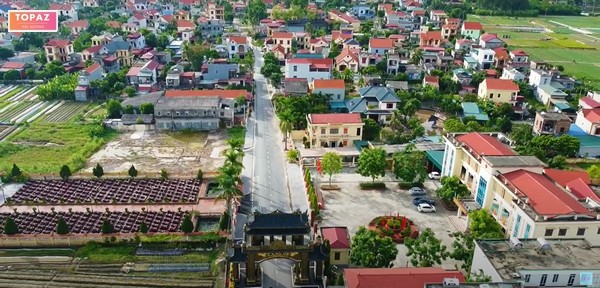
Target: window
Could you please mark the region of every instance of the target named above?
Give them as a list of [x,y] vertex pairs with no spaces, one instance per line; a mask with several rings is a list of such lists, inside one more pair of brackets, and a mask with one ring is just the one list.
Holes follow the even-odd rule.
[[558,282],[559,274],[554,274],[553,277],[552,281],[553,283]]
[[553,234],[554,229],[546,229],[545,234],[545,236],[552,236]]
[[361,128],[357,128],[357,134],[355,135],[360,136],[361,136]]
[[339,128],[331,128],[330,130],[330,134],[338,134],[339,132]]
[[578,228],[577,232],[577,236],[581,236],[585,235],[586,228]]
[[576,276],[576,274],[570,274],[568,281],[568,285],[566,286],[573,286],[574,281]]
[[157,112],[157,116],[161,116],[161,112]]
[[340,260],[341,257],[340,252],[335,252],[334,256],[334,260]]
[[530,274],[526,274],[525,277],[525,282],[528,283],[530,282],[530,277],[531,275]]
[[547,278],[547,274],[542,274],[542,276],[540,280],[540,285],[538,286],[545,286],[546,284]]
[[293,71],[296,72],[297,72],[297,66],[293,66]]
[[567,229],[565,228],[561,228],[560,230],[559,228],[558,235],[559,236],[565,236],[567,232]]
[[600,226],[597,230],[597,234],[600,234]]
[[189,111],[186,111],[184,112],[185,116],[189,116]]
[[344,128],[343,130],[343,134],[348,134],[348,128]]
[[497,97],[500,98],[501,96],[500,92],[499,94],[498,92]]
[[394,107],[394,103],[387,103],[386,106],[386,108],[391,109],[395,108]]
[[493,93],[490,93],[490,97],[488,98],[493,98]]
[[326,129],[322,128],[321,130],[321,134],[324,135],[326,133]]

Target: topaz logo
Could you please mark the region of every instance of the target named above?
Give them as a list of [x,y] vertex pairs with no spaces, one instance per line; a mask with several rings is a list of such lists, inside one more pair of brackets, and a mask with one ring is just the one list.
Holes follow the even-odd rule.
[[58,32],[58,11],[54,10],[10,10],[9,12],[8,27],[9,32]]

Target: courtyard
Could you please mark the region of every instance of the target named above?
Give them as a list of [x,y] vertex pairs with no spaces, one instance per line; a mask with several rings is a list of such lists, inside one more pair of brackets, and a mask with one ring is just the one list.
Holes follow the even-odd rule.
[[[429,197],[436,200],[437,213],[419,213],[412,202],[413,197],[409,195],[408,191],[399,189],[396,181],[389,175],[381,179],[387,184],[387,189],[382,191],[374,190],[362,190],[358,187],[360,182],[372,181],[344,168],[344,172],[334,176],[332,183],[339,186],[342,190],[334,191],[322,191],[324,200],[324,208],[321,212],[322,218],[321,227],[343,226],[347,227],[352,238],[360,226],[367,226],[372,219],[378,216],[396,214],[407,217],[413,221],[421,231],[431,228],[439,239],[450,249],[453,241],[451,234],[457,231],[450,216],[456,216],[456,212],[447,211],[436,197],[434,192],[440,185],[439,181],[426,181],[425,188]],[[398,244],[398,255],[394,263],[394,267],[401,267],[412,266],[406,256],[407,248],[402,244]],[[454,268],[454,264],[459,262],[450,259],[443,262],[443,267]],[[323,175],[319,180],[319,185],[328,181],[328,176]]]

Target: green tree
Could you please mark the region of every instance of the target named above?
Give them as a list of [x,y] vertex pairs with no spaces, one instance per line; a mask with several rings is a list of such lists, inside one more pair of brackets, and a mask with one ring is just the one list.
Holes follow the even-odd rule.
[[452,244],[452,251],[449,255],[449,257],[455,260],[462,262],[461,266],[462,270],[467,271],[471,271],[471,266],[475,247],[474,240],[471,235],[460,232],[452,233],[454,240]]
[[448,255],[447,248],[439,239],[435,237],[435,233],[429,228],[422,231],[417,239],[407,238],[405,240],[405,245],[408,250],[406,256],[410,258],[411,264],[416,267],[432,267],[436,265],[441,265],[443,260],[447,259]]
[[447,133],[460,132],[466,132],[467,128],[465,124],[459,119],[455,118],[451,118],[444,121],[444,131],[449,132]]
[[56,233],[60,235],[70,234],[70,229],[68,225],[65,220],[62,217],[58,219],[56,227]]
[[121,104],[119,100],[113,99],[109,99],[106,104],[107,114],[108,118],[120,118],[122,109]]
[[587,172],[591,179],[600,179],[600,165],[591,165],[587,170]]
[[505,237],[500,224],[493,217],[487,210],[483,209],[472,211],[469,214],[469,232],[470,236],[474,239],[500,239]]
[[126,105],[124,109],[123,108],[123,113],[126,114],[132,114],[136,113],[134,111],[134,107],[131,105]]
[[144,234],[148,233],[149,229],[149,228],[145,222],[141,222],[139,228],[139,232]]
[[437,196],[444,200],[449,202],[456,198],[460,198],[469,195],[468,187],[463,184],[458,177],[454,176],[444,176],[441,180],[441,186],[436,192]]
[[36,70],[33,68],[27,68],[25,71],[25,72],[27,79],[31,79],[30,80],[34,79],[36,74]]
[[225,159],[223,169],[227,169],[232,172],[231,173],[236,175],[240,175],[244,167],[242,161],[241,161],[243,154],[244,153],[237,150],[231,149],[227,149],[225,152],[224,157]]
[[72,173],[68,165],[66,165],[66,164],[62,166],[60,170],[60,177],[64,180],[68,180],[68,178],[72,176]]
[[7,60],[9,58],[14,56],[15,55],[13,51],[9,49],[2,47],[0,47],[0,59],[3,60]]
[[93,175],[99,179],[104,175],[104,171],[102,166],[98,163],[97,164],[92,170],[93,174]]
[[110,234],[115,233],[114,225],[111,223],[109,219],[104,219],[101,228],[101,233],[104,234]]
[[20,80],[22,77],[21,73],[17,70],[11,70],[4,73],[3,78],[4,80],[9,81]]
[[169,178],[169,174],[166,169],[162,168],[160,171],[160,179],[163,180],[163,181],[168,179]]
[[549,167],[557,169],[566,169],[566,168],[568,164],[566,160],[566,157],[561,155],[558,155],[554,157],[548,162]]
[[389,268],[393,266],[393,262],[398,254],[398,250],[396,245],[390,237],[382,237],[375,231],[367,229],[361,225],[352,240],[351,246],[350,261],[354,264],[364,267],[371,268]]
[[532,133],[532,126],[527,124],[522,124],[518,125],[514,125],[510,134],[510,138],[516,142],[515,144],[518,145],[526,145],[534,137]]
[[[58,76],[50,74],[47,74],[47,77],[52,78],[46,83],[42,84],[38,86],[36,92],[39,96],[41,100],[47,101],[54,100],[75,100],[74,91],[78,84],[78,78],[77,74],[67,74]],[[60,69],[64,70],[61,65]]]
[[188,214],[186,214],[183,220],[180,228],[182,232],[186,233],[190,233],[193,232],[194,228],[194,224],[193,223],[190,215]]
[[146,34],[145,39],[146,45],[149,47],[153,47],[151,48],[157,47],[158,43],[158,39],[155,33],[151,33],[147,35]]
[[281,119],[280,126],[280,128],[282,132],[284,135],[284,150],[288,151],[287,150],[287,142],[289,134],[292,132],[293,127],[291,122],[287,119]]
[[140,105],[140,112],[143,114],[154,114],[154,105],[151,103],[144,103]]
[[21,176],[22,175],[22,171],[17,165],[13,163],[13,165],[11,171],[11,175],[10,173],[11,178],[17,178]]
[[487,75],[483,72],[474,72],[471,78],[470,85],[474,87],[478,87],[480,83],[481,83],[485,80],[486,76]]
[[135,88],[131,86],[128,86],[122,91],[127,94],[128,97],[133,97],[135,96],[137,92]]
[[203,179],[203,171],[202,169],[198,169],[197,173],[197,177],[196,178],[198,181],[202,181]]
[[396,179],[400,179],[405,182],[414,183],[421,183],[424,181],[427,174],[427,169],[425,165],[425,161],[426,157],[424,152],[422,151],[415,150],[415,144],[409,144],[404,151],[398,152],[394,154],[393,161],[393,171]]
[[260,21],[261,20],[267,18],[267,11],[266,6],[264,2],[260,0],[252,0],[248,3],[245,16],[245,20],[249,23],[253,25],[257,25]]
[[13,219],[9,216],[5,219],[4,228],[4,234],[9,235],[14,235],[19,233],[19,229],[17,225]]
[[138,173],[138,172],[134,166],[133,164],[129,169],[128,171],[128,175],[132,178],[133,178],[137,177]]
[[[242,170],[237,167],[234,167],[233,164],[229,163],[220,168],[217,178],[218,187],[217,188],[220,194],[216,199],[224,199],[226,203],[226,207],[228,215],[232,215],[231,211],[233,199],[243,195],[242,191],[240,189],[239,184],[241,183],[241,179],[239,176]],[[228,223],[227,231],[231,229],[230,225],[232,223]]]
[[470,272],[467,277],[467,282],[474,283],[484,283],[491,282],[492,280],[491,276],[486,276],[482,269],[480,269],[476,272]]
[[343,168],[342,163],[342,159],[340,155],[334,152],[327,152],[323,155],[322,162],[322,168],[324,173],[325,171],[325,174],[329,175],[329,186],[331,186],[332,176],[334,174],[335,174],[339,173],[342,169]]
[[363,131],[363,140],[370,141],[376,140],[381,130],[381,126],[374,120],[370,118],[366,118],[362,120],[364,124]]
[[387,164],[385,151],[381,148],[366,148],[361,151],[358,161],[357,173],[361,175],[367,177],[371,177],[374,184],[375,179],[381,177],[385,176],[385,171]]

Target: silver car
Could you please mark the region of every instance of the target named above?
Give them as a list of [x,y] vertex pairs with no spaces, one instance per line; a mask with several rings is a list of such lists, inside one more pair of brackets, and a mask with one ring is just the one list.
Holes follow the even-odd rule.
[[423,189],[419,187],[413,187],[411,188],[410,188],[409,192],[411,196],[422,196],[426,195],[426,191]]
[[436,210],[435,206],[426,203],[422,203],[417,206],[417,210],[422,213],[435,213],[436,211]]

